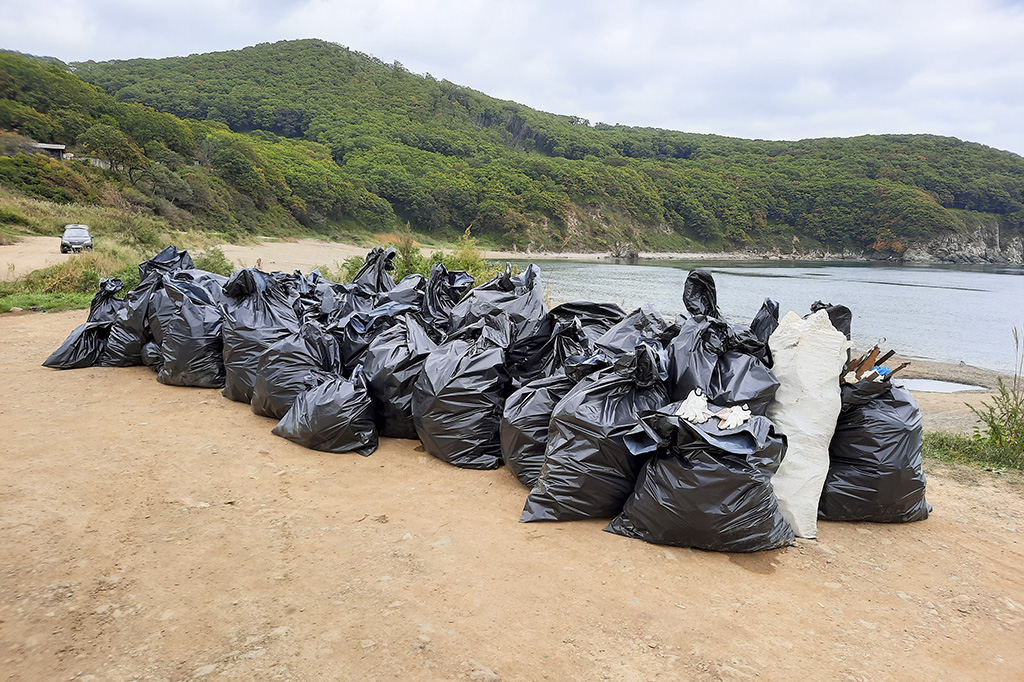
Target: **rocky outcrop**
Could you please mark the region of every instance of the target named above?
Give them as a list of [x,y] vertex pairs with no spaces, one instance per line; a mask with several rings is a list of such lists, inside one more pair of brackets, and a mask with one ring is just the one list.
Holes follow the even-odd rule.
[[902,255],[905,262],[929,263],[967,263],[1024,264],[1024,241],[1018,234],[1004,235],[996,222],[986,222],[973,225],[963,232],[948,233],[928,241],[909,246]]

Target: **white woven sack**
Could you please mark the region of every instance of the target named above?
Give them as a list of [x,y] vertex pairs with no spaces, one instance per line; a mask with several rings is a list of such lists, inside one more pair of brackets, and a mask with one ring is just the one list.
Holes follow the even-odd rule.
[[839,378],[846,359],[849,342],[831,323],[826,311],[821,310],[804,319],[792,311],[786,314],[768,341],[774,360],[773,371],[780,384],[774,400],[769,406],[767,415],[788,438],[787,452],[771,482],[781,511],[798,537],[813,538],[817,536],[817,513],[819,500],[829,465],[828,447],[835,429],[841,405]]

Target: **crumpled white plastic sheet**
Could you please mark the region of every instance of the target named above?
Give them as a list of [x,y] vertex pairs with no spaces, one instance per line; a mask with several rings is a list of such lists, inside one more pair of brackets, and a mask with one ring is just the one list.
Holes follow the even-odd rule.
[[817,511],[820,497],[829,466],[829,445],[835,430],[841,404],[839,378],[847,358],[848,341],[843,334],[833,327],[825,310],[821,310],[804,319],[794,312],[787,313],[768,341],[774,360],[773,372],[781,384],[766,414],[789,440],[786,454],[771,482],[782,513],[798,537],[813,538],[817,536]]

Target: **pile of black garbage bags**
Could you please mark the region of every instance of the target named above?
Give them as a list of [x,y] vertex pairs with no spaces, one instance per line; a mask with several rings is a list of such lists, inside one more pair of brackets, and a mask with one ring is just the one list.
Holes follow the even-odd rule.
[[[435,265],[427,278],[416,274],[394,282],[394,249],[373,248],[353,282],[342,285],[319,276],[244,268],[227,277],[196,269],[188,253],[172,246],[139,266],[140,284],[120,299],[121,281],[103,279],[87,319],[43,364],[59,369],[148,365],[162,384],[222,389],[224,397],[251,405],[252,412],[278,421],[272,432],[313,450],[371,455],[380,437],[418,439],[432,456],[462,468],[495,469],[503,465],[529,490],[520,521],[565,521],[590,518],[611,519],[607,531],[662,544],[732,552],[765,550],[792,544],[795,535],[780,510],[770,481],[786,454],[787,439],[765,415],[778,387],[768,342],[779,321],[778,304],[768,299],[749,325],[734,324],[719,312],[714,279],[706,270],[691,271],[682,295],[687,313],[670,322],[648,305],[628,313],[615,304],[577,301],[548,308],[536,264],[517,274],[512,267],[478,286],[469,274]],[[909,394],[871,389],[871,395],[844,396],[844,413],[833,444],[837,459],[822,496],[821,518],[892,521],[921,519],[924,480],[920,470],[920,415]],[[717,416],[698,424],[684,417],[686,400],[699,396]],[[876,443],[865,446],[862,423],[872,420]],[[900,410],[882,434],[876,421]]]

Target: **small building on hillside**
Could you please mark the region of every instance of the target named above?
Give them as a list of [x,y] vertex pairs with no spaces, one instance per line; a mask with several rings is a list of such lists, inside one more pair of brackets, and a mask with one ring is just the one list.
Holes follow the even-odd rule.
[[61,144],[35,143],[32,145],[41,153],[43,153],[57,160],[63,160],[65,156],[66,145]]

